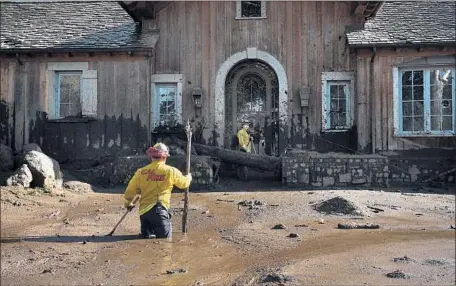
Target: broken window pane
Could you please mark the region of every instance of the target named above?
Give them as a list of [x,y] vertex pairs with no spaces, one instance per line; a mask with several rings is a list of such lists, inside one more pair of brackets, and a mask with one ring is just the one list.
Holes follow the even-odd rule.
[[347,104],[349,104],[347,99],[348,89],[348,85],[344,83],[345,84],[334,84],[337,82],[333,82],[329,87],[330,93],[330,108],[329,112],[330,120],[330,127],[335,129],[336,128],[344,128],[348,126],[347,117],[347,112],[348,108]]
[[412,117],[403,117],[403,131],[413,131],[412,126]]
[[450,100],[443,100],[442,103],[442,114],[445,115],[452,115],[453,111],[452,108],[452,101]]
[[424,131],[424,117],[414,117],[413,120],[413,130],[416,131]]
[[261,1],[241,1],[241,17],[260,17],[262,16],[261,11]]

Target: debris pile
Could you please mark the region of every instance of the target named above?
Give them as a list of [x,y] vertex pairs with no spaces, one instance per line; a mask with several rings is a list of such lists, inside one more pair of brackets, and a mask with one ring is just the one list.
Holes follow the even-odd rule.
[[339,223],[338,226],[339,229],[379,229],[380,227],[378,224],[366,223],[361,224],[353,223]]
[[410,279],[412,276],[409,274],[405,273],[400,270],[397,270],[390,273],[386,274],[387,277],[397,279]]
[[359,216],[363,216],[362,211],[353,203],[342,197],[338,196],[322,202],[318,204],[314,205],[314,209],[320,213],[333,214],[354,215]]
[[239,206],[249,207],[249,209],[258,209],[262,206],[265,206],[266,204],[265,202],[257,200],[243,200],[238,203]]
[[400,263],[404,263],[415,262],[415,260],[407,256],[405,256],[401,257],[393,258],[393,262]]
[[293,277],[277,273],[269,273],[271,274],[266,274],[261,277],[260,280],[263,283],[272,283],[283,284],[285,283],[294,281],[294,279]]

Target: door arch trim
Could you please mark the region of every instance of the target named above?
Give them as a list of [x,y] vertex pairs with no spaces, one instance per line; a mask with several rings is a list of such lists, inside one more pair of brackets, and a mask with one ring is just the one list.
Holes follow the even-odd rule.
[[[279,133],[288,135],[287,129],[288,115],[288,86],[286,74],[284,69],[280,62],[272,55],[266,52],[258,50],[255,48],[248,48],[245,50],[232,55],[222,64],[217,73],[216,79],[215,98],[215,121],[216,129],[219,135],[217,139],[218,146],[224,146],[225,130],[225,86],[226,78],[230,70],[238,63],[247,59],[255,59],[263,62],[269,65],[273,69],[277,76],[279,87]],[[284,144],[282,144],[279,143],[284,149]]]

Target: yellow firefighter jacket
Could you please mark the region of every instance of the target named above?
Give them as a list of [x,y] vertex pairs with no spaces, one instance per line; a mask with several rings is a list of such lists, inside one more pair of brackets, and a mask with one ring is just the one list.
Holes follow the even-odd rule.
[[171,193],[174,186],[183,189],[187,188],[190,184],[190,179],[185,176],[177,169],[167,165],[161,161],[155,161],[142,168],[138,169],[128,185],[124,195],[124,203],[126,208],[128,206],[135,196],[138,189],[141,191],[141,195],[139,213],[141,215],[149,211],[159,200],[165,208],[169,210],[170,206]]
[[244,128],[242,128],[238,133],[237,135],[239,143],[239,147],[242,148],[246,149],[247,152],[250,152],[250,147],[251,149],[250,142],[250,136]]

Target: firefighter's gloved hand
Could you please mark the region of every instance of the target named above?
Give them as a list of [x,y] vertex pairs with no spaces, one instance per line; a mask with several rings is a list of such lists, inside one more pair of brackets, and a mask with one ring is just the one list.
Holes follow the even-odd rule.
[[133,210],[135,206],[134,205],[131,205],[127,206],[127,210],[129,211],[132,211]]
[[187,179],[188,177],[190,181],[192,181],[192,177],[191,173],[190,173],[186,175]]

